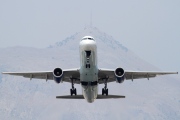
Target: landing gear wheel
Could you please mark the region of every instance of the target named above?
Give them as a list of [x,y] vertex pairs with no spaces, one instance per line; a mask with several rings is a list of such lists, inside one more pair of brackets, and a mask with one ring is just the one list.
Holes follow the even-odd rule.
[[102,95],[104,95],[105,91],[104,93],[104,88],[102,88]]
[[108,89],[106,89],[106,96],[108,96]]
[[90,68],[90,64],[86,64],[86,68]]
[[71,97],[73,94],[73,90],[71,88],[70,91]]
[[73,79],[71,79],[72,85],[72,89],[70,89],[70,93],[72,97],[74,95],[72,94],[77,95],[76,87],[75,89],[74,86]]
[[105,85],[104,89],[103,87],[102,90],[102,95],[104,95],[108,96],[107,81],[109,79],[105,79],[104,83]]
[[77,95],[77,92],[75,87],[74,92],[74,94]]
[[108,96],[108,89],[102,88],[102,95],[104,95]]
[[77,93],[76,88],[74,89],[70,89],[70,93],[72,97],[74,95],[72,94],[77,95]]

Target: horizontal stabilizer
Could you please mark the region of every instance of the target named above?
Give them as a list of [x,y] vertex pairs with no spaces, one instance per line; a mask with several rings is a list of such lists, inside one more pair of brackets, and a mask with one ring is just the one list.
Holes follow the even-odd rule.
[[[125,98],[125,96],[115,95],[109,95],[107,96],[103,95],[99,95],[98,94],[97,99],[112,99]],[[84,99],[83,95],[77,95],[73,96],[69,95],[64,95],[66,96],[56,96],[56,98],[63,99]]]
[[99,95],[98,94],[97,99],[114,99],[121,98],[125,98],[125,96],[117,95],[107,95],[109,96],[103,95]]

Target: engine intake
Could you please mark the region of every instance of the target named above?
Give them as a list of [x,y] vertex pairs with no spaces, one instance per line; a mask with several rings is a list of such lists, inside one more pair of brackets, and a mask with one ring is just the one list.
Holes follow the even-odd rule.
[[63,75],[63,72],[61,68],[55,68],[53,72],[54,79],[56,83],[60,83]]
[[120,83],[124,82],[124,76],[125,72],[123,68],[117,68],[114,73],[115,73],[116,79],[117,82]]

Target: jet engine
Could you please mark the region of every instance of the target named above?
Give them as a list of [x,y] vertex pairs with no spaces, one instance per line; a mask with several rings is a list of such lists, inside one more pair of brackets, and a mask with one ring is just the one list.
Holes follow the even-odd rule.
[[60,83],[63,75],[63,72],[61,68],[55,68],[53,72],[54,81],[57,83]]
[[119,83],[125,82],[124,81],[125,76],[124,78],[124,76],[125,72],[123,68],[117,68],[114,72],[114,73],[116,77],[116,81]]

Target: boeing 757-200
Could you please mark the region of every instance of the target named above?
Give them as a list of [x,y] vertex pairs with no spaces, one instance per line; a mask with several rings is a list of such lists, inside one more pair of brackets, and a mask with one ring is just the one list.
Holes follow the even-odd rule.
[[[80,68],[74,69],[63,70],[60,68],[56,68],[52,71],[27,72],[3,72],[3,74],[7,74],[21,76],[32,79],[33,78],[49,80],[53,80],[57,83],[64,82],[68,82],[72,84],[72,88],[70,90],[70,95],[60,96],[56,96],[56,98],[67,99],[85,99],[90,103],[94,102],[95,99],[99,99],[118,98],[125,98],[125,96],[115,95],[108,95],[108,92],[107,83],[112,82],[123,83],[125,79],[126,80],[132,80],[136,79],[145,78],[149,79],[150,78],[158,76],[156,75],[174,74],[178,74],[178,72],[168,72],[138,71],[132,71],[124,70],[124,69],[120,67],[115,69],[116,70],[98,68],[97,63],[97,47],[96,42],[94,38],[90,36],[86,36],[81,39],[79,46],[80,58]],[[82,95],[77,95],[76,88],[74,88],[74,84],[80,84],[82,88]],[[102,95],[98,95],[98,84],[102,84],[106,85],[102,89]]]

